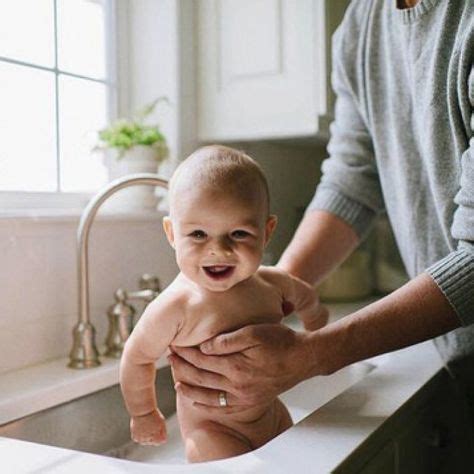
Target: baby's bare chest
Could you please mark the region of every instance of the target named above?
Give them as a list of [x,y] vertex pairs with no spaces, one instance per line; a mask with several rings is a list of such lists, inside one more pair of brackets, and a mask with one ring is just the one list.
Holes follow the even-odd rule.
[[182,346],[193,346],[222,333],[229,332],[250,324],[267,323],[279,323],[283,316],[281,295],[276,288],[258,285],[228,294],[219,294],[197,297],[187,308],[182,327],[172,344]]

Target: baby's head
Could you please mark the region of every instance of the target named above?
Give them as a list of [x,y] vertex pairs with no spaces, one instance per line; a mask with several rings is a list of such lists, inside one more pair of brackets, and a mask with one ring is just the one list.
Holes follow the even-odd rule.
[[178,266],[185,276],[199,285],[213,291],[223,291],[250,277],[260,265],[264,249],[276,225],[276,217],[269,214],[269,194],[266,179],[259,165],[243,152],[225,146],[211,145],[199,149],[182,162],[171,178],[169,190],[170,214],[163,221],[165,231],[169,241],[175,250]]

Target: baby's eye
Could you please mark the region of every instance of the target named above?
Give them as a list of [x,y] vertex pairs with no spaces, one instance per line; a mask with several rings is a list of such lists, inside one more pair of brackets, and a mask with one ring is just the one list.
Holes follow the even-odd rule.
[[244,230],[237,230],[232,232],[231,237],[237,239],[244,239],[250,236],[250,233]]
[[199,240],[205,239],[207,235],[206,234],[204,231],[200,230],[196,230],[192,232],[188,235],[194,239]]

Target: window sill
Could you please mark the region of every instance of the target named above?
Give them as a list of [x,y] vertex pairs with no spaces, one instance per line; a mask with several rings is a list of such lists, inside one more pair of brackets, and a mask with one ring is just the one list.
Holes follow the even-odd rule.
[[[39,208],[37,209],[22,209],[0,210],[0,222],[30,222],[53,223],[70,223],[68,222],[78,223],[84,209],[57,209]],[[140,221],[159,220],[167,214],[163,211],[157,211],[143,210],[124,212],[100,211],[94,220],[105,221]]]

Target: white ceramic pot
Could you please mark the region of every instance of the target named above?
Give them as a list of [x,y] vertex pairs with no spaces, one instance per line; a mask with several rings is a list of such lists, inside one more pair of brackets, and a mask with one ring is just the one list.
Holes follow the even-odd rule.
[[[106,151],[104,159],[109,173],[109,181],[131,174],[140,173],[157,173],[158,168],[159,158],[157,150],[147,146],[137,145],[128,150],[119,158],[119,154],[117,150],[111,149]],[[137,211],[156,210],[159,199],[155,192],[155,188],[147,185],[140,185],[120,190],[115,195],[111,197],[106,205],[107,210],[115,212],[130,212]]]

